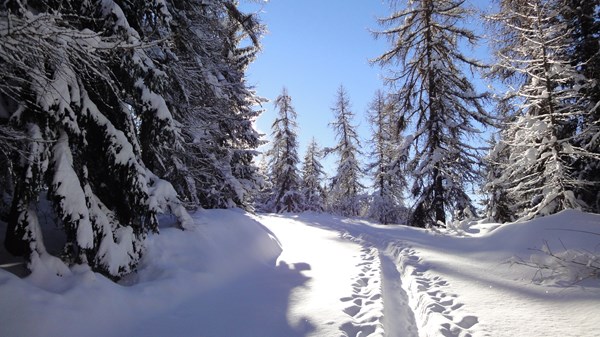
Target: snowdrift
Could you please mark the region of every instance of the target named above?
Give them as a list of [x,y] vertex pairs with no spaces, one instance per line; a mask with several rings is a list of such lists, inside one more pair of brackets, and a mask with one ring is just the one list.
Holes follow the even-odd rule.
[[[563,211],[558,214],[525,222],[501,225],[481,223],[465,227],[457,237],[455,229],[444,233],[436,233],[407,229],[397,240],[389,242],[385,250],[395,261],[402,276],[403,288],[407,291],[421,336],[519,336],[523,335],[556,336],[591,336],[596,334],[595,318],[600,314],[600,281],[597,275],[590,275],[590,269],[585,267],[586,263],[596,263],[600,257],[600,215],[584,213],[577,211]],[[567,262],[571,259],[582,259],[584,266]],[[566,259],[562,262],[549,254]]]
[[[197,226],[185,232],[168,225],[170,219],[164,218],[160,235],[151,235],[147,240],[147,250],[143,258],[138,272],[127,277],[117,284],[83,266],[72,267],[69,273],[61,277],[43,271],[52,269],[46,268],[22,279],[0,268],[0,336],[71,336],[196,335],[207,328],[200,326],[207,321],[217,320],[226,325],[219,317],[210,317],[205,314],[221,310],[206,304],[214,294],[240,280],[247,280],[256,273],[263,274],[275,268],[275,262],[281,251],[281,247],[270,231],[242,211],[228,210],[207,210],[194,214],[193,219]],[[204,317],[200,316],[197,307],[204,307]],[[233,302],[226,302],[219,305],[229,307]],[[0,257],[6,259],[6,253],[2,250]]]

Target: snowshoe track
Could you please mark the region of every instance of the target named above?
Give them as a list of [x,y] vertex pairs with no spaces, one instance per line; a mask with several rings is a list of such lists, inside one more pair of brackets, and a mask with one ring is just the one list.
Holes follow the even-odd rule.
[[364,246],[361,251],[361,262],[357,264],[360,271],[353,279],[351,296],[340,299],[346,306],[343,312],[349,316],[350,320],[342,324],[340,328],[342,335],[347,337],[384,336],[383,324],[381,320],[383,316],[383,298],[381,292],[381,267],[379,259],[379,251],[375,248]]
[[463,304],[459,300],[458,296],[451,291],[449,282],[438,276],[432,276],[427,273],[427,267],[417,254],[415,250],[402,241],[398,241],[389,244],[386,251],[395,261],[401,272],[403,281],[418,322],[420,331],[425,332],[423,336],[465,337],[490,336],[478,327],[476,332],[471,329],[479,324],[478,317],[464,312]]

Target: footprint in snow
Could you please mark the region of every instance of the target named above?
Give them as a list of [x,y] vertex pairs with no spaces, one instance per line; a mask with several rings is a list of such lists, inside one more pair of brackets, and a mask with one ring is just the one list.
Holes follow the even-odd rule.
[[339,300],[344,303],[352,303],[342,311],[348,316],[350,320],[339,327],[343,335],[355,337],[362,336],[383,336],[383,326],[381,320],[383,316],[383,304],[380,285],[381,271],[380,263],[377,249],[369,247],[363,247],[360,257],[360,261],[356,266],[360,271],[352,280],[352,295],[348,297],[344,297]]

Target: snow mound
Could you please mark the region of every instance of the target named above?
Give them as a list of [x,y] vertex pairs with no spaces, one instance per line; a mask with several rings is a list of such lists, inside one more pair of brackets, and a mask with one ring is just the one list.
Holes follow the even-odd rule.
[[573,210],[566,210],[553,215],[534,219],[529,221],[506,224],[499,227],[495,230],[482,237],[483,244],[488,244],[498,248],[504,247],[505,250],[510,250],[523,253],[529,252],[533,248],[539,248],[545,241],[552,247],[561,247],[582,249],[592,251],[600,252],[600,215]]
[[177,277],[177,274],[196,273],[210,273],[216,276],[218,281],[222,282],[225,278],[230,279],[264,266],[275,266],[276,261],[282,250],[276,237],[264,226],[242,211],[236,210],[204,210],[191,216],[197,227],[185,232],[175,228],[161,228],[161,234],[149,237],[146,244],[148,248],[137,273],[126,280],[127,283],[134,283],[149,282]]
[[492,245],[496,244],[500,250],[499,244],[512,248],[513,255],[508,258],[509,262],[531,267],[536,272],[532,277],[532,282],[553,285],[569,286],[590,278],[595,279],[596,285],[600,276],[600,215],[571,210],[566,210],[554,215],[525,222],[505,225],[490,233],[485,241]]
[[[242,280],[248,281],[248,275],[261,274],[275,269],[275,262],[281,252],[281,247],[270,231],[242,211],[230,210],[204,210],[191,216],[196,224],[193,229],[185,231],[172,227],[161,228],[161,234],[148,236],[146,244],[147,249],[136,274],[130,275],[117,284],[83,266],[74,266],[60,278],[49,269],[44,276],[42,267],[29,277],[19,278],[0,267],[0,336],[111,336],[142,335],[165,336],[170,335],[191,336],[203,331],[205,336],[215,336],[219,334],[207,332],[206,328],[213,320],[208,313],[221,310],[207,303],[213,294],[225,295],[233,289],[243,285]],[[228,312],[235,301],[225,301],[223,312]],[[198,313],[201,309],[207,312]]]
[[589,255],[600,256],[600,215],[568,210],[554,215],[521,222],[507,224],[473,223],[459,231],[452,229],[446,233],[420,231],[411,229],[402,230],[402,236],[388,245],[386,252],[393,256],[403,276],[403,284],[408,294],[421,332],[425,335],[477,336],[481,335],[508,336],[518,335],[523,331],[535,331],[537,335],[554,336],[582,336],[598,330],[589,318],[600,314],[597,304],[600,299],[600,282],[581,269],[581,265],[566,264],[547,254],[551,253],[560,258],[580,262],[584,251],[583,261],[594,263]]

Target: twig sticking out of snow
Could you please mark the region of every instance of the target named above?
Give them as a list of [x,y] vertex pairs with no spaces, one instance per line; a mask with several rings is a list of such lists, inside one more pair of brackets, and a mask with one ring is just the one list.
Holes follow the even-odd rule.
[[519,257],[515,257],[509,262],[512,264],[518,264],[538,269],[533,277],[533,282],[540,283],[553,280],[557,282],[566,282],[569,287],[587,279],[600,279],[600,253],[574,249],[567,249],[561,240],[564,251],[560,252],[556,252],[551,249],[547,241],[546,240],[540,249],[530,249],[536,253],[531,255],[528,262]]

